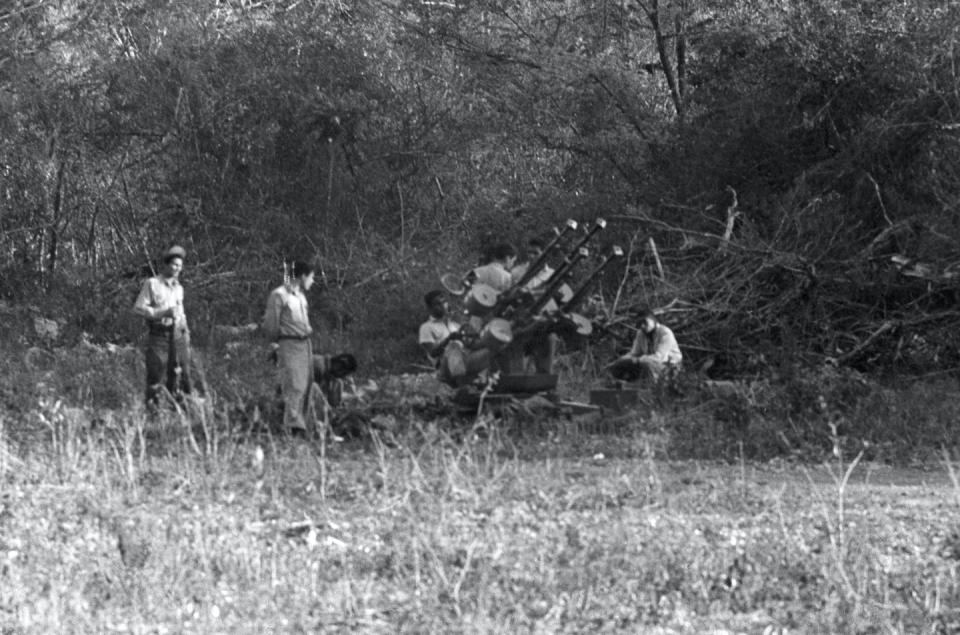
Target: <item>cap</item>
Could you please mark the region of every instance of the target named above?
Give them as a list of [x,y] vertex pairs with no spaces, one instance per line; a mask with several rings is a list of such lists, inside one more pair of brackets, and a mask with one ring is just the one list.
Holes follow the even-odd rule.
[[174,245],[167,249],[163,256],[164,263],[172,258],[177,257],[185,260],[186,254],[185,249],[178,245]]

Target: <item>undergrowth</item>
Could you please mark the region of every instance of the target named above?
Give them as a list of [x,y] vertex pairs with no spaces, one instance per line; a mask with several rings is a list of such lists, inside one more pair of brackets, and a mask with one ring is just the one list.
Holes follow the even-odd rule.
[[[378,378],[372,407],[389,395],[395,407],[365,419],[391,422],[347,443],[297,443],[245,422],[244,404],[273,389],[256,347],[224,346],[208,353],[209,396],[197,408],[147,418],[140,407],[140,356],[128,349],[50,350],[11,356],[4,363],[6,407],[0,421],[0,629],[11,632],[301,632],[334,631],[377,632],[704,632],[953,632],[960,627],[960,526],[957,522],[956,452],[941,449],[923,488],[875,489],[869,483],[890,469],[871,459],[914,460],[947,443],[956,405],[948,382],[888,388],[843,370],[740,384],[723,395],[692,382],[652,396],[648,406],[620,416],[545,418],[528,412],[424,415],[441,393],[422,376]],[[778,455],[805,461],[753,462]]]
[[[268,436],[246,441],[197,442],[176,417],[145,423],[133,410],[93,428],[70,419],[52,403],[39,406],[49,433],[28,452],[3,454],[0,500],[3,566],[0,570],[0,627],[28,632],[251,632],[258,631],[461,632],[701,631],[724,628],[738,632],[949,632],[960,623],[960,558],[950,490],[921,500],[922,507],[901,509],[854,490],[849,476],[856,464],[839,456],[838,470],[804,478],[802,469],[663,462],[643,433],[620,439],[646,451],[630,461],[590,452],[574,459],[544,449],[539,459],[520,459],[517,444],[489,421],[477,420],[458,441],[438,425],[412,425],[393,448],[378,441],[324,448]],[[551,440],[567,449],[583,441],[583,434],[569,429]],[[167,435],[149,434],[164,425]]]

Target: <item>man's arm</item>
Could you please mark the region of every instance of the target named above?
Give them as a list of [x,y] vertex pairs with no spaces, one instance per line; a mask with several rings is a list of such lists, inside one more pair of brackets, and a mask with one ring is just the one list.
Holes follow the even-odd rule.
[[629,352],[624,356],[629,357],[639,357],[645,354],[647,348],[645,339],[645,335],[641,329],[638,329]]
[[662,363],[677,363],[681,361],[681,353],[675,337],[669,328],[660,328],[654,351],[646,356]]
[[173,315],[173,308],[160,309],[152,306],[153,295],[152,288],[152,279],[147,279],[143,283],[139,294],[133,308],[134,313],[150,320],[158,320],[165,317],[169,317]]
[[429,322],[425,322],[419,327],[418,338],[418,342],[421,348],[429,358],[433,358],[437,356],[442,349],[442,343],[438,342],[433,332],[430,328]]
[[267,339],[272,342],[276,340],[279,336],[279,326],[282,307],[282,300],[278,291],[273,291],[268,297],[267,303],[262,324],[262,330]]

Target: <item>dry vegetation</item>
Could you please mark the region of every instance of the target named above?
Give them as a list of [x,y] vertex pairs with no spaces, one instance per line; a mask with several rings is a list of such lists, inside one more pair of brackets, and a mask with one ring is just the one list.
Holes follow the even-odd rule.
[[[242,385],[217,376],[241,357],[210,368],[216,395],[190,419],[173,415],[148,422],[134,404],[139,398],[137,355],[90,349],[89,356],[52,352],[60,367],[6,368],[4,385],[23,388],[45,376],[50,392],[4,414],[0,450],[0,627],[5,632],[586,632],[955,632],[960,626],[960,488],[947,452],[927,468],[893,467],[844,451],[852,445],[826,424],[868,415],[868,410],[840,412],[832,403],[820,422],[827,452],[763,461],[714,462],[680,458],[723,448],[716,436],[694,434],[747,411],[754,438],[762,437],[760,389],[741,399],[742,412],[719,403],[667,408],[614,421],[425,417],[409,391],[400,398],[393,417],[397,443],[389,447],[376,437],[327,445],[299,443],[242,429],[225,396]],[[917,396],[903,393],[893,404],[902,408]]]

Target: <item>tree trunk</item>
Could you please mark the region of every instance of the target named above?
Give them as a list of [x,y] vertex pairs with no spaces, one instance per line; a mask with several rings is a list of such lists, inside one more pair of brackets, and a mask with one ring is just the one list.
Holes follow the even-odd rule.
[[[685,72],[685,59],[682,66],[679,58],[676,67],[670,58],[668,47],[668,35],[664,33],[660,18],[660,9],[659,0],[652,0],[647,11],[647,16],[653,30],[660,63],[666,79],[679,122],[682,123],[684,118],[684,107],[681,81],[686,81],[681,78],[680,71]],[[679,45],[681,38],[678,31],[677,37],[678,43],[676,47],[677,53],[682,53],[685,58],[685,44]],[[678,14],[677,22],[682,24],[682,14]]]

